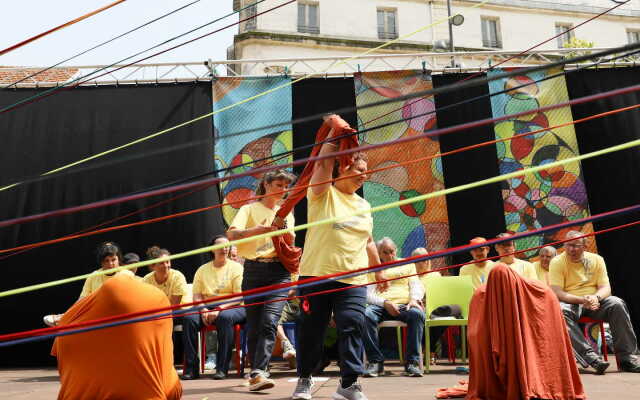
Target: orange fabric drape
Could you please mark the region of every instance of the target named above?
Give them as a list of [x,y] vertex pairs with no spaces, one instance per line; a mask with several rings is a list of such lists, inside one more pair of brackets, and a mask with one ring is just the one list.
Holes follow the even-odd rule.
[[560,400],[585,399],[584,390],[578,373],[565,323],[558,300],[550,288],[541,282],[523,278],[504,264],[498,264],[491,272],[487,284],[479,287],[472,298],[469,314],[469,325],[470,373],[467,400],[521,400],[535,398]]
[[[162,319],[129,324],[55,338],[51,355],[57,356],[61,385],[58,400],[144,399],[165,400],[181,399],[182,388],[173,364],[172,319]],[[136,280],[132,276],[118,275],[108,280],[98,291],[74,304],[65,314],[61,321],[60,326],[121,314],[169,306],[168,298],[158,289]]]
[[[324,122],[316,134],[315,143],[326,140],[331,130],[335,132],[334,137],[343,137],[339,139],[339,151],[347,150],[358,147],[357,135],[344,136],[356,131],[345,121],[339,115],[330,115]],[[272,238],[275,249],[281,262],[290,273],[297,273],[299,268],[299,263],[303,250],[295,246],[293,235],[288,235],[277,236]],[[276,214],[276,216],[284,219],[299,201],[306,195],[307,187],[309,183],[314,169],[315,161],[311,160],[307,162],[303,171],[289,195]],[[339,156],[339,162],[342,167],[352,164],[352,154]],[[315,145],[312,151],[310,157],[316,157],[320,151],[322,145]]]

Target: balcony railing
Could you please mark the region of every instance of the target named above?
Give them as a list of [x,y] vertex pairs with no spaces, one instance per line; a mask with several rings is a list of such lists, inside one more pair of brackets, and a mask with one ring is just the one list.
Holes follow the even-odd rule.
[[310,26],[298,25],[298,32],[302,33],[319,34],[319,27],[317,26]]

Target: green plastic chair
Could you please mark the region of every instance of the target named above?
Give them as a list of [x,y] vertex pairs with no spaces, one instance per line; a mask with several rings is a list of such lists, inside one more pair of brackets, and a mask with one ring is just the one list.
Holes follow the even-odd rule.
[[[451,277],[435,277],[429,281],[426,291],[426,308],[425,331],[425,345],[423,353],[427,356],[425,363],[425,372],[429,374],[430,335],[429,328],[436,326],[461,326],[462,362],[466,363],[466,327],[468,324],[469,305],[474,292],[474,288],[470,276],[453,276]],[[463,319],[429,319],[431,312],[442,305],[458,304],[461,307]]]

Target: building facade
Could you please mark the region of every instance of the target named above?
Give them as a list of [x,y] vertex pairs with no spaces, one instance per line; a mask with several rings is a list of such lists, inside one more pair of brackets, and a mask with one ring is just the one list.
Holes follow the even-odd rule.
[[[240,19],[257,14],[256,18],[241,23],[233,44],[228,50],[228,58],[237,60],[351,56],[378,46],[391,39],[404,38],[377,53],[384,54],[406,54],[430,52],[436,50],[446,51],[449,47],[449,32],[447,0],[302,0],[261,15],[257,15],[279,4],[280,0],[268,0],[240,11]],[[616,5],[615,0],[560,0],[556,2],[532,0],[494,0],[475,8],[482,0],[451,0],[452,15],[461,14],[465,19],[461,25],[452,27],[455,52],[524,50],[546,40],[606,11]],[[640,0],[631,0],[617,8],[537,48],[552,53],[574,37],[592,44],[596,48],[609,48],[640,40]],[[282,66],[275,62],[252,74],[277,72]],[[238,10],[251,4],[255,0],[234,0],[234,8]],[[289,72],[308,73],[309,69],[301,62]],[[239,63],[236,67],[236,73],[248,73]],[[470,67],[476,64],[472,59],[461,60]],[[428,29],[423,28],[439,21],[444,21]],[[353,72],[351,68],[344,67],[345,72]],[[335,67],[331,72],[340,72]],[[414,32],[410,37],[402,38]]]

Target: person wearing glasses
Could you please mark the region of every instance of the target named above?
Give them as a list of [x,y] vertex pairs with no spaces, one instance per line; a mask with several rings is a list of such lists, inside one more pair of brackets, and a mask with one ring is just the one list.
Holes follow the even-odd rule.
[[612,331],[616,356],[620,361],[622,371],[640,373],[640,363],[635,355],[637,351],[637,342],[626,303],[620,298],[611,295],[611,288],[604,259],[599,255],[585,251],[586,241],[581,231],[569,231],[565,239],[575,239],[564,243],[564,252],[551,260],[549,268],[549,279],[551,288],[559,299],[577,360],[585,367],[590,366],[599,374],[604,374],[610,364],[601,359],[584,337],[577,321],[583,316],[608,322]]

